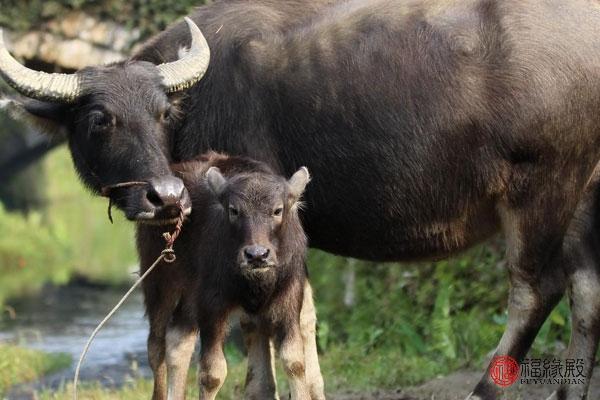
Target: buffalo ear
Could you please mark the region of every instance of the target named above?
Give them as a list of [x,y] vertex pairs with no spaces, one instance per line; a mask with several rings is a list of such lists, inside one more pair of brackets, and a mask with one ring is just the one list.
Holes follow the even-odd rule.
[[218,197],[222,194],[225,189],[227,185],[227,181],[220,172],[219,168],[215,167],[210,167],[206,173],[207,182],[209,187],[214,194]]
[[310,180],[310,175],[308,170],[306,167],[302,167],[292,175],[288,182],[290,193],[291,196],[296,200],[300,198],[304,191],[306,186]]
[[0,110],[5,110],[13,118],[31,126],[43,133],[51,135],[55,135],[66,134],[67,128],[67,121],[69,106],[61,104],[40,101],[31,99],[19,100],[9,97],[0,96]]

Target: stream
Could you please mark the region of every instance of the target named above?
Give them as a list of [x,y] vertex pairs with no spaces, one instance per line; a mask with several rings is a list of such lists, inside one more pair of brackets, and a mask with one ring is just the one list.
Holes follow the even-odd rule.
[[[48,287],[36,295],[9,302],[10,307],[14,308],[14,319],[4,317],[0,322],[0,342],[9,342],[51,353],[67,353],[73,360],[70,368],[44,378],[38,382],[20,387],[8,399],[29,398],[20,393],[43,387],[55,388],[72,379],[77,361],[89,336],[98,323],[119,300],[124,293],[125,289],[84,285],[71,285],[63,287]],[[148,331],[148,326],[144,313],[141,291],[137,290],[125,303],[100,332],[94,341],[87,355],[81,370],[81,380],[99,380],[104,386],[120,386],[129,379],[150,376],[150,372],[146,357],[146,342]]]

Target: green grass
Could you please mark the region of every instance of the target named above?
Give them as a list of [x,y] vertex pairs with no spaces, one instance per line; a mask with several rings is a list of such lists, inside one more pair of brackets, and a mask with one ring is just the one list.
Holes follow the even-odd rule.
[[[152,381],[145,379],[139,379],[128,383],[118,389],[101,387],[98,383],[85,383],[78,387],[78,397],[83,400],[111,400],[115,399],[124,400],[136,400],[144,398],[150,398],[152,391]],[[226,352],[228,361],[228,373],[227,378],[219,393],[219,398],[226,399],[236,399],[243,398],[243,390],[246,373],[246,362],[236,350],[232,348],[228,348]],[[42,400],[66,399],[72,394],[72,384],[68,384],[57,391],[46,391],[41,393],[39,397]],[[187,394],[187,398],[198,398],[197,375],[196,369],[193,367],[188,375]],[[286,393],[287,387],[283,374],[280,369],[278,372],[278,386],[280,389],[280,393]]]
[[2,396],[10,386],[21,383],[34,380],[45,374],[55,371],[68,366],[71,360],[69,356],[62,354],[48,354],[32,350],[5,344],[0,344],[0,396]]

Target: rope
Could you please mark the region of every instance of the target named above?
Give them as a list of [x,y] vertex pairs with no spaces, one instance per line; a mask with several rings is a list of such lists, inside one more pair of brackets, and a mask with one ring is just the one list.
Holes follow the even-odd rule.
[[73,381],[73,400],[77,400],[77,386],[79,378],[81,365],[93,341],[98,333],[139,285],[153,270],[163,260],[167,263],[172,263],[177,259],[173,247],[174,243],[181,231],[184,218],[184,211],[182,206],[180,204],[180,214],[175,229],[172,233],[166,232],[162,234],[166,242],[166,246],[165,248],[154,262],[146,271],[131,287],[114,307],[98,325],[91,334],[84,348],[77,364]]
[[124,188],[135,186],[143,186],[148,185],[148,182],[140,181],[131,181],[129,182],[123,182],[111,185],[103,186],[100,191],[100,195],[109,199],[108,207],[107,214],[108,212],[108,217],[111,223],[113,223],[112,212],[113,201],[110,195],[113,189]]

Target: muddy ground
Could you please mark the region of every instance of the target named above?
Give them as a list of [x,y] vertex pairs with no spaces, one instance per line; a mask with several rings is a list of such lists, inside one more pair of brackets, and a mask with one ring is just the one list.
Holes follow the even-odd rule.
[[[481,377],[481,371],[474,372],[468,371],[460,371],[445,377],[435,379],[416,387],[401,390],[383,391],[377,391],[370,393],[360,393],[334,394],[328,397],[329,400],[464,400]],[[540,385],[515,385],[504,396],[504,400],[546,400],[556,388],[555,387]],[[600,379],[597,375],[592,381],[588,398],[592,400],[600,399]]]

